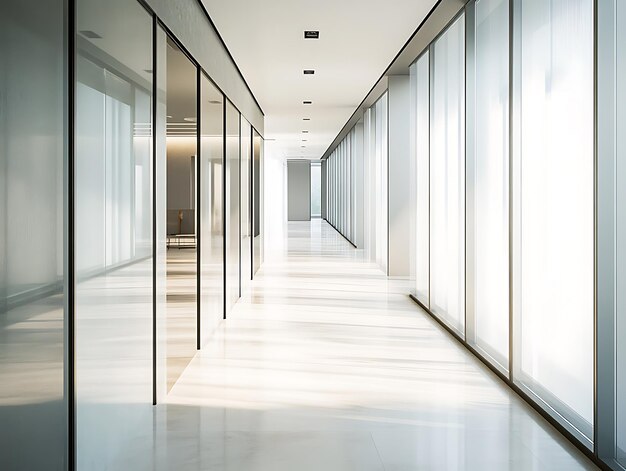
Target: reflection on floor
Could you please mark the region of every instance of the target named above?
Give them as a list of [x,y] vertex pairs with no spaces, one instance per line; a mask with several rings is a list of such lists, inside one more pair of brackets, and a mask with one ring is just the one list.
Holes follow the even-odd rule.
[[24,463],[32,469],[61,469],[63,462],[63,451],[66,447],[63,432],[66,422],[66,410],[63,401],[64,387],[63,314],[64,299],[62,294],[53,294],[4,312],[0,310],[0,469],[24,469]]
[[166,367],[167,371],[167,388],[169,392],[191,360],[196,352],[197,314],[197,307],[196,300],[197,294],[196,287],[197,279],[196,250],[188,248],[183,249],[171,248],[167,250],[167,345],[166,349],[167,353]]
[[247,295],[238,304],[203,351],[197,353],[170,392],[168,404],[156,406],[153,427],[131,445],[113,469],[158,470],[333,471],[338,470],[483,470],[594,469],[584,456],[443,331],[408,299],[404,282],[387,280],[375,266],[362,260],[362,255],[324,222],[291,223],[283,254],[265,262]]

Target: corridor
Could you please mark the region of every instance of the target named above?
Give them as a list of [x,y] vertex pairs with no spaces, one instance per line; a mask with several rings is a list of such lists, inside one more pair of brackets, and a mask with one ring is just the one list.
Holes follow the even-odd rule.
[[[409,470],[596,469],[588,460],[478,361],[447,334],[408,298],[403,281],[389,280],[325,222],[314,220],[310,222],[290,222],[282,251],[270,254],[253,284],[250,296],[243,297],[204,350],[198,352],[171,390],[166,404],[156,406],[153,429],[119,457],[123,469],[269,471]],[[137,449],[149,442],[152,449],[152,460]]]

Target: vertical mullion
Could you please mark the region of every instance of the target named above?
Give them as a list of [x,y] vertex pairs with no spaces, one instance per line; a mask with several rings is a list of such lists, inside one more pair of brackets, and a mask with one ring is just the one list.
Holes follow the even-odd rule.
[[196,65],[196,137],[196,195],[196,268],[197,272],[196,277],[196,312],[197,322],[196,326],[197,350],[201,349],[201,280],[202,276],[201,269],[201,189],[201,109],[201,81],[202,77],[200,65]]
[[157,70],[158,65],[157,56],[157,17],[153,13],[152,38],[152,74],[153,80],[152,95],[152,259],[152,301],[153,305],[152,314],[152,399],[153,406],[157,404],[157,302],[157,207],[157,134],[156,130],[157,116],[158,73]]
[[509,0],[509,65],[508,69],[509,79],[509,150],[508,161],[509,165],[508,186],[508,194],[509,198],[508,205],[508,238],[509,252],[508,257],[509,265],[508,269],[509,279],[509,326],[508,377],[511,382],[514,382],[515,329],[514,310],[514,282],[513,278],[514,270],[514,243],[513,239],[514,219],[514,178],[513,174],[514,170],[514,138],[515,134],[514,123],[514,94],[516,90],[514,74],[514,38],[515,28],[514,15],[516,7],[516,0]]
[[227,217],[226,219],[227,205],[226,176],[227,154],[227,135],[226,96],[222,94],[223,111],[222,144],[223,145],[222,162],[222,211],[223,253],[223,258],[222,262],[223,268],[223,285],[222,289],[223,293],[223,319],[226,319],[227,315],[227,241]]
[[75,146],[75,110],[76,46],[76,0],[67,0],[67,25],[66,29],[67,39],[67,124],[68,128],[67,137],[67,192],[66,209],[67,213],[66,262],[67,282],[66,280],[67,335],[65,339],[66,345],[66,382],[65,386],[67,401],[67,461],[68,469],[72,471],[76,469],[76,405],[75,382],[75,244]]

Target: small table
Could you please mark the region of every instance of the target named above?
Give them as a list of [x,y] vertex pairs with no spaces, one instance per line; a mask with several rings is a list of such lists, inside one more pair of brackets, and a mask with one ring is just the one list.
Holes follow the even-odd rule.
[[168,234],[166,240],[166,244],[167,248],[174,247],[181,249],[182,248],[196,248],[196,234]]

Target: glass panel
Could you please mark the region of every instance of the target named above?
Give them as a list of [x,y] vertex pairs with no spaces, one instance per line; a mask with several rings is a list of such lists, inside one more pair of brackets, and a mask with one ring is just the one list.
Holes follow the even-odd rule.
[[65,75],[67,68],[65,22],[66,1],[61,0],[26,0],[17,2],[3,2],[0,11],[0,296],[0,468],[7,470],[67,470],[65,457],[68,444],[67,403],[64,393],[64,337],[67,326],[65,312],[66,298],[64,284],[66,280],[65,251],[67,236],[66,200],[67,130],[65,108],[67,103]]
[[225,220],[226,228],[226,315],[230,311],[238,299],[240,290],[240,262],[239,258],[240,242],[239,190],[240,174],[240,145],[239,141],[240,123],[240,116],[238,110],[227,100],[226,105],[226,181],[227,188],[226,197],[226,216]]
[[197,233],[196,191],[197,159],[197,68],[170,38],[167,49],[167,232],[167,366],[167,386],[169,392],[195,354],[197,347],[197,323],[198,319],[197,278],[198,273],[196,241]]
[[261,231],[263,212],[263,204],[262,197],[263,193],[262,184],[263,180],[262,176],[263,168],[262,156],[263,146],[263,138],[253,129],[253,234],[254,238],[253,255],[254,260],[253,273],[254,275],[262,263],[262,229]]
[[386,274],[387,270],[388,254],[387,246],[388,242],[387,194],[388,166],[387,123],[388,111],[387,113],[388,99],[386,92],[380,100],[375,104],[375,128],[374,146],[375,152],[374,156],[375,160],[374,173],[375,183],[374,192],[376,200],[375,206],[376,242],[376,261]]
[[200,162],[201,224],[201,243],[200,248],[201,260],[201,339],[203,344],[208,340],[223,317],[223,216],[223,110],[224,102],[222,93],[214,86],[206,76],[202,75],[201,82],[201,158]]
[[240,295],[248,290],[250,285],[252,264],[251,266],[251,209],[250,200],[251,194],[250,190],[251,186],[251,124],[241,115],[241,130],[240,191],[240,211],[241,223],[240,227],[241,235],[241,286]]
[[311,166],[311,217],[321,217],[321,165],[312,163]]
[[473,174],[469,176],[473,181],[474,245],[473,250],[474,306],[475,338],[468,338],[469,342],[474,343],[504,370],[508,370],[509,328],[509,198],[509,141],[508,137],[509,115],[509,0],[482,0],[475,4],[475,97],[476,108],[474,114],[475,140]]
[[163,402],[167,393],[167,250],[167,99],[167,35],[161,27],[157,25],[156,34],[156,57],[157,63],[156,72],[157,90],[155,131],[156,135],[156,178],[155,198],[156,210],[156,282],[155,286],[156,294],[156,399],[158,403]]
[[464,17],[460,16],[432,46],[433,61],[430,155],[430,180],[431,200],[430,223],[430,308],[439,317],[460,333],[464,332],[465,214],[465,160],[464,77],[464,29]]
[[415,295],[425,306],[429,306],[429,212],[430,199],[429,176],[429,141],[430,85],[429,51],[428,51],[415,63],[415,111],[415,121],[414,138],[416,164],[415,169],[416,193],[415,220]]
[[616,54],[616,119],[617,125],[616,140],[617,162],[616,183],[616,214],[617,268],[615,339],[615,425],[615,445],[616,459],[622,466],[626,467],[626,296],[626,252],[623,248],[626,241],[626,218],[623,210],[626,204],[626,144],[626,5],[622,2],[615,2],[616,34],[615,40]]
[[526,0],[516,3],[519,25],[516,50],[520,50],[515,78],[519,81],[518,113],[520,142],[516,149],[514,165],[514,309],[518,337],[515,380],[559,414],[558,418],[572,424],[571,431],[582,440],[591,439],[593,413],[594,295],[594,68],[593,1]]
[[152,424],[152,136],[152,18],[137,2],[116,0],[103,4],[95,0],[77,0],[75,138],[75,340],[76,444],[78,469],[119,468],[124,450],[140,430]]

